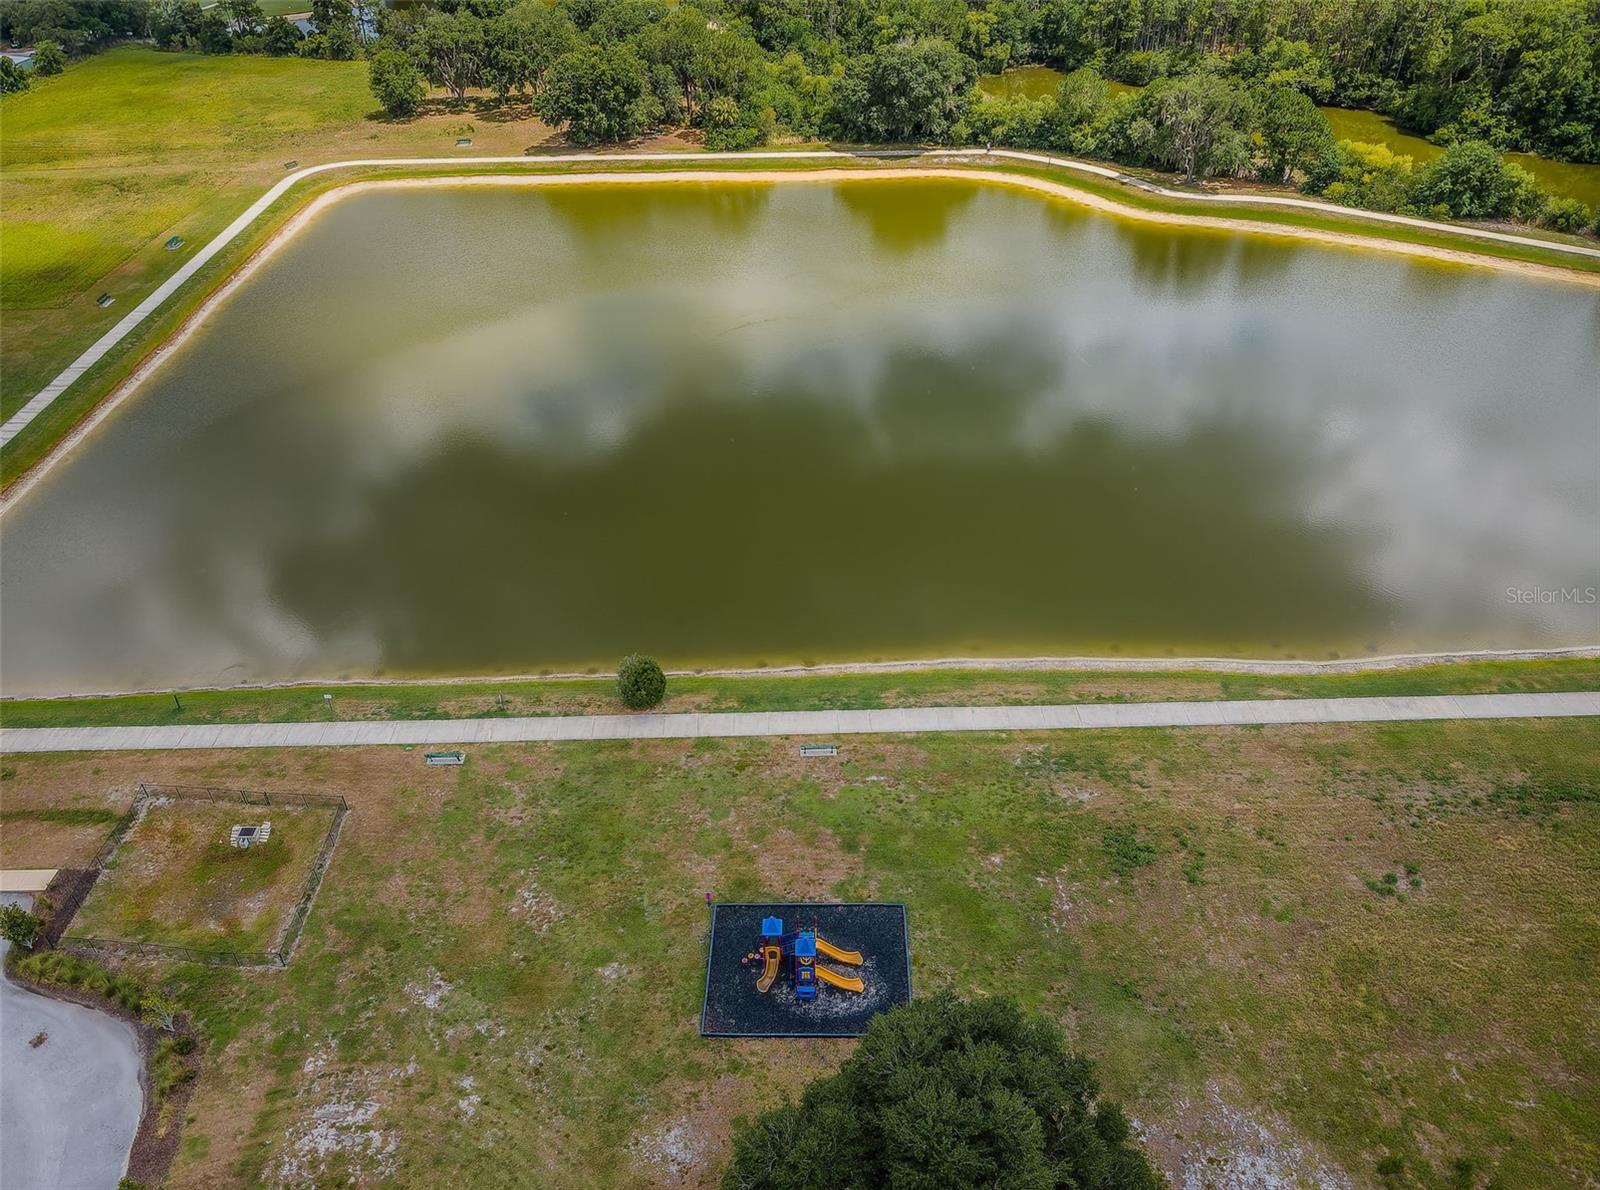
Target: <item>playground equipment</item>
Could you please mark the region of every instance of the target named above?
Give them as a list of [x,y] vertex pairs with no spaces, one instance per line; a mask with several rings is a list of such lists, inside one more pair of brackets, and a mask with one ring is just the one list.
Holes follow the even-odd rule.
[[865,982],[857,976],[841,974],[817,963],[818,956],[846,965],[860,966],[864,959],[859,951],[848,951],[832,945],[812,928],[785,932],[782,917],[765,917],[762,922],[759,948],[745,956],[742,962],[760,966],[756,987],[759,992],[768,993],[777,980],[786,959],[791,962],[791,975],[797,1000],[807,1002],[817,999],[819,984],[825,984],[847,992],[860,993],[865,990]]

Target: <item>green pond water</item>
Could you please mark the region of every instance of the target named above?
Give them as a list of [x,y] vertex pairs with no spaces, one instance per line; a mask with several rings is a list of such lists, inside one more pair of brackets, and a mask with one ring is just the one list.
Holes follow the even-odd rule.
[[[1370,111],[1322,107],[1336,138],[1384,145],[1395,152],[1411,156],[1419,164],[1432,160],[1443,153],[1444,149],[1421,137],[1402,132],[1388,117]],[[1600,203],[1600,165],[1558,162],[1527,153],[1506,153],[1506,159],[1526,169],[1536,177],[1544,188],[1553,194],[1576,198],[1592,206]]]
[[581,668],[647,649],[672,664],[1027,653],[1302,655],[1568,644],[1600,640],[1600,608],[1561,590],[1600,585],[1600,293],[1575,286],[1319,246],[1129,223],[976,181],[423,189],[363,193],[333,206],[251,278],[156,374],[0,521],[0,679],[7,694],[330,676]]
[[[1373,111],[1327,107],[1321,107],[1336,138],[1384,145],[1396,152],[1412,156],[1419,165],[1442,154],[1443,148],[1421,137],[1402,132],[1389,118]],[[1600,203],[1600,164],[1561,163],[1528,153],[1507,153],[1506,158],[1530,171],[1545,189],[1554,194],[1576,198],[1592,206]],[[999,98],[1043,98],[1052,95],[1064,74],[1054,68],[1034,65],[1013,68],[1000,74],[980,77],[978,87],[987,96]],[[1115,93],[1126,93],[1139,89],[1115,82],[1110,84]]]

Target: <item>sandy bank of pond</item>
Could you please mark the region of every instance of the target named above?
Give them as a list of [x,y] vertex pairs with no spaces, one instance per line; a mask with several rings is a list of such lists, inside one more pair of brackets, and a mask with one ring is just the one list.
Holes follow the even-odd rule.
[[1600,289],[1600,274],[1459,249],[1386,238],[1379,230],[1366,234],[1232,217],[1189,214],[1135,206],[1064,182],[994,169],[954,166],[822,167],[801,169],[704,168],[552,174],[456,174],[416,178],[357,180],[320,194],[289,218],[83,420],[0,498],[0,516],[21,500],[38,480],[138,388],[246,280],[322,212],[343,199],[375,190],[432,187],[537,187],[699,184],[762,185],[784,182],[818,183],[939,179],[983,182],[1037,193],[1120,218],[1152,224],[1316,242],[1346,248],[1403,255],[1445,264],[1489,268],[1537,279]]

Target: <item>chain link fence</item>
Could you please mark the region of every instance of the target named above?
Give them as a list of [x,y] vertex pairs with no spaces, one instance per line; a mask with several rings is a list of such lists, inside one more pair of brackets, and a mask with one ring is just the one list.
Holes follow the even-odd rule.
[[[303,932],[311,908],[334,852],[349,803],[341,796],[238,790],[215,787],[140,783],[133,805],[108,835],[91,866],[64,888],[62,901],[52,915],[51,926],[56,936],[50,942],[66,952],[158,958],[221,966],[285,968]],[[161,800],[233,803],[244,805],[328,807],[334,813],[298,899],[275,946],[268,951],[246,952],[197,948],[138,940],[84,937],[60,939],[122,841],[150,804]]]

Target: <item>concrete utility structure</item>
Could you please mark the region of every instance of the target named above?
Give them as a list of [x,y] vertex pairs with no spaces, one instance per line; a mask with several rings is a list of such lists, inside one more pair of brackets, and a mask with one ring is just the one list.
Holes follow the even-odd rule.
[[271,823],[269,819],[257,825],[235,825],[231,827],[229,837],[230,845],[237,848],[244,849],[267,842],[271,834]]

